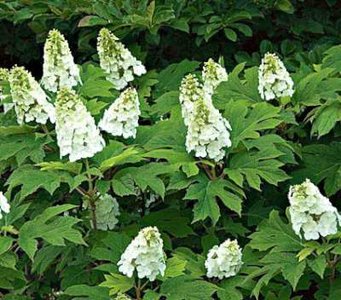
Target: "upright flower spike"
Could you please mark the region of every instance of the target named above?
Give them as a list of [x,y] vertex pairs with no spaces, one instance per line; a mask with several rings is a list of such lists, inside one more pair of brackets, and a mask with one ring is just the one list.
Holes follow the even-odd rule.
[[122,255],[118,264],[120,272],[129,277],[132,277],[135,269],[136,269],[138,278],[147,278],[151,281],[155,281],[157,274],[163,276],[166,268],[165,257],[163,250],[163,241],[157,228],[155,227],[147,227],[142,229],[132,242],[128,246]]
[[49,118],[53,124],[55,121],[55,109],[53,105],[47,101],[47,97],[44,91],[30,73],[22,67],[14,66],[10,72],[9,76],[9,80],[12,98],[17,116],[17,122],[21,124],[33,121],[45,125]]
[[54,29],[49,32],[48,37],[45,43],[44,50],[43,76],[41,82],[44,88],[52,92],[56,92],[62,87],[66,87],[71,88],[75,86],[81,82],[78,66],[74,62],[74,60],[67,41],[63,35],[58,31],[58,30]]
[[10,204],[9,204],[7,199],[4,195],[3,192],[0,192],[0,219],[4,218],[3,217],[2,213],[4,213],[8,214],[10,211]]
[[241,268],[242,264],[242,252],[236,240],[232,241],[229,239],[219,245],[215,245],[212,249],[209,250],[205,264],[207,271],[207,277],[211,278],[216,277],[220,279],[226,278],[234,276],[238,273]]
[[99,197],[98,201],[96,201],[96,206],[97,228],[104,231],[109,230],[113,230],[118,222],[117,216],[121,215],[120,214],[119,209],[119,205],[116,199],[111,196],[112,195],[106,194]]
[[204,80],[203,88],[205,92],[212,95],[220,83],[228,80],[228,75],[225,68],[220,65],[220,64],[215,62],[214,60],[210,58],[207,62],[204,63],[202,74],[203,82]]
[[92,157],[96,153],[102,150],[105,146],[105,142],[100,133],[91,114],[87,110],[81,99],[74,91],[67,88],[63,88],[57,93],[56,110],[56,126],[57,142],[60,149],[60,156],[69,155],[69,160],[72,162],[84,158]]
[[193,112],[194,108],[194,103],[199,100],[202,100],[204,97],[203,88],[196,76],[191,74],[189,74],[183,78],[181,84],[180,89],[180,93],[179,98],[181,106],[182,112],[182,116],[184,120],[185,125],[188,125],[190,117]]
[[196,157],[206,158],[207,157],[216,161],[220,161],[224,157],[225,153],[224,148],[231,146],[230,133],[231,128],[229,122],[221,116],[220,112],[214,107],[212,103],[202,100],[200,100],[195,102],[193,113],[189,119],[188,124],[188,129],[186,139],[186,148],[188,152],[194,151]]
[[113,83],[113,84],[117,90],[120,90],[127,86],[128,82],[132,81],[134,79],[134,75],[139,76],[147,72],[145,68],[140,61],[136,59],[126,47],[121,43],[117,37],[106,28],[102,28],[99,33],[97,44],[97,49],[99,57],[100,63],[101,68],[107,73],[107,80]]
[[302,231],[306,240],[317,240],[320,236],[324,237],[328,235],[337,233],[338,224],[341,225],[341,217],[335,207],[330,203],[329,199],[321,194],[317,186],[316,186],[307,178],[303,184],[291,186],[289,192],[288,196],[290,204],[289,211],[293,228],[296,234],[300,236]]
[[133,88],[129,88],[124,91],[119,96],[104,113],[103,117],[99,123],[99,128],[115,136],[122,136],[126,138],[132,137],[135,138],[138,125],[138,120],[140,115],[139,102],[137,91]]
[[293,85],[294,85],[293,81],[285,67],[283,63],[276,54],[266,53],[259,67],[258,74],[259,83],[258,88],[260,95],[263,100],[270,100],[287,96],[291,97],[294,92]]

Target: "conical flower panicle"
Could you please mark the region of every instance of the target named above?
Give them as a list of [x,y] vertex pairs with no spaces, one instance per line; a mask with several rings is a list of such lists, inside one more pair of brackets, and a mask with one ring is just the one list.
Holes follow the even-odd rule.
[[293,81],[290,76],[283,63],[276,54],[267,53],[262,60],[261,64],[258,71],[258,77],[259,81],[258,90],[263,100],[270,100],[287,96],[291,97],[294,93],[293,85],[294,85]]
[[136,129],[138,126],[138,122],[140,114],[139,101],[137,91],[133,88],[128,88],[120,94],[120,96],[110,106],[104,113],[103,117],[99,123],[99,128],[115,136],[122,136],[125,138],[133,137],[134,139],[136,136]]
[[132,277],[135,269],[136,269],[138,278],[147,278],[151,281],[155,281],[157,274],[163,276],[166,268],[165,257],[163,250],[163,241],[157,228],[155,227],[147,227],[142,229],[132,242],[128,246],[122,255],[118,264],[120,272],[129,277]]
[[196,157],[200,157],[204,158],[207,157],[216,161],[220,161],[224,157],[225,153],[224,148],[231,146],[230,133],[231,128],[229,122],[221,116],[220,112],[208,101],[200,100],[195,102],[193,113],[189,119],[188,124],[188,129],[186,137],[186,148],[188,152],[194,151]]
[[228,80],[228,75],[225,68],[220,65],[220,64],[215,62],[214,60],[210,58],[207,62],[204,63],[203,71],[202,72],[202,76],[204,84],[203,83],[203,88],[205,92],[212,95],[220,83]]
[[10,72],[9,79],[12,99],[14,104],[17,117],[17,122],[21,124],[33,121],[45,125],[49,118],[53,124],[55,121],[55,109],[53,105],[47,101],[47,97],[44,91],[30,73],[22,67],[14,66]]
[[57,142],[60,149],[60,156],[69,155],[69,160],[72,162],[84,158],[92,157],[96,153],[102,150],[105,146],[105,142],[100,133],[91,114],[87,110],[81,99],[74,91],[67,88],[63,88],[57,93],[56,112],[56,124]]
[[3,192],[0,192],[0,219],[4,218],[3,217],[2,213],[8,214],[10,211],[10,205],[7,199],[4,195]]
[[199,100],[203,100],[204,96],[203,88],[196,76],[191,74],[189,74],[183,78],[180,87],[180,93],[179,98],[181,106],[182,112],[182,116],[184,120],[185,125],[188,125],[189,120],[190,116],[193,112],[194,108],[194,103]]
[[307,178],[303,184],[291,186],[289,192],[288,196],[290,204],[289,211],[293,228],[296,234],[300,236],[302,231],[306,240],[317,240],[320,236],[324,237],[328,235],[337,233],[338,224],[341,225],[341,217],[335,207],[330,202],[328,198],[322,195],[317,186],[316,186]]
[[63,35],[58,31],[58,30],[54,29],[49,32],[48,37],[45,43],[44,50],[43,76],[41,82],[44,88],[49,91],[53,92],[57,92],[61,87],[66,87],[71,88],[75,86],[81,82],[78,66],[74,62],[74,60],[67,41]]
[[140,61],[135,58],[131,53],[119,40],[115,35],[106,28],[102,28],[99,33],[97,44],[97,49],[99,57],[100,63],[101,68],[107,73],[107,80],[113,83],[114,87],[118,90],[120,90],[127,86],[128,82],[133,81],[134,79],[134,75],[139,76],[147,72],[145,68]]
[[226,278],[234,276],[238,273],[241,268],[242,264],[242,253],[241,249],[238,244],[237,240],[232,241],[229,239],[219,245],[215,245],[212,249],[209,250],[205,264],[207,271],[207,277],[209,278],[216,277],[220,279]]

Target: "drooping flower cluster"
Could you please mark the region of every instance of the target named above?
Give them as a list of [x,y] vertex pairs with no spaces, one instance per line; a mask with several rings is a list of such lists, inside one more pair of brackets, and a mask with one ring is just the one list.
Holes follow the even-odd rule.
[[103,117],[99,123],[99,128],[115,136],[122,136],[125,138],[133,137],[134,139],[136,135],[136,129],[138,126],[138,121],[140,113],[139,102],[137,91],[133,88],[129,88],[124,91],[119,96],[104,113]]
[[194,106],[193,113],[189,120],[186,138],[186,148],[188,152],[194,151],[196,157],[200,157],[204,158],[207,157],[216,161],[220,161],[224,157],[225,153],[224,148],[231,146],[230,133],[231,127],[228,121],[222,117],[219,111],[215,108],[211,102],[202,100],[196,101]]
[[258,77],[259,81],[258,90],[263,100],[270,100],[287,96],[291,97],[294,92],[293,85],[294,85],[293,81],[285,67],[283,63],[276,54],[266,53],[259,67],[258,73]]
[[165,257],[163,250],[163,241],[157,228],[155,227],[147,227],[142,229],[131,243],[129,244],[118,263],[119,271],[129,277],[132,277],[135,268],[139,279],[147,278],[151,281],[155,280],[157,275],[161,274],[163,276],[166,268]]
[[117,216],[121,215],[120,214],[119,209],[119,205],[116,199],[111,196],[112,195],[106,194],[99,197],[98,201],[96,201],[96,209],[97,225],[97,229],[107,231],[105,230],[110,230],[114,229],[114,228],[118,222]]
[[57,93],[56,110],[56,126],[57,142],[60,149],[60,155],[61,157],[69,154],[69,160],[72,162],[84,158],[91,157],[96,153],[102,150],[105,145],[105,141],[100,134],[100,132],[95,123],[95,121],[82,102],[80,98],[74,91],[67,88],[63,88]]
[[330,203],[329,199],[321,194],[318,187],[313,184],[308,178],[302,184],[291,186],[289,192],[288,196],[290,204],[289,211],[293,228],[296,234],[300,236],[302,231],[305,239],[308,240],[317,240],[320,236],[324,237],[331,234],[335,234],[339,223],[341,226],[341,217],[335,207]]
[[74,62],[74,60],[67,41],[61,33],[58,30],[54,29],[49,32],[48,37],[45,43],[44,50],[43,76],[41,82],[44,88],[52,92],[56,92],[62,87],[66,87],[71,88],[75,86],[81,82],[78,66]]
[[134,75],[139,76],[146,73],[146,68],[142,65],[141,61],[137,60],[125,46],[121,43],[117,37],[106,28],[102,28],[99,33],[97,45],[97,49],[99,57],[100,63],[101,68],[107,73],[107,80],[113,83],[116,89],[120,90],[127,86],[128,82],[132,81],[134,79]]
[[205,264],[207,271],[207,277],[211,278],[216,277],[220,279],[226,278],[234,276],[238,273],[241,268],[242,264],[242,252],[236,240],[230,241],[232,240],[228,239],[220,245],[216,245],[211,249],[209,250]]
[[0,219],[4,218],[3,217],[2,213],[4,213],[8,214],[10,211],[10,204],[9,204],[7,199],[4,195],[3,192],[0,192]]
[[12,98],[15,108],[18,123],[21,124],[28,122],[34,121],[45,125],[48,119],[53,123],[55,122],[55,110],[53,105],[47,101],[47,97],[45,93],[38,83],[29,72],[22,67],[14,66],[10,72],[9,77]]
[[206,93],[213,94],[214,91],[221,82],[229,80],[228,79],[228,75],[225,68],[220,65],[220,64],[215,62],[214,60],[210,58],[207,62],[204,63],[203,71],[202,72],[202,76],[204,84],[203,83],[203,88]]

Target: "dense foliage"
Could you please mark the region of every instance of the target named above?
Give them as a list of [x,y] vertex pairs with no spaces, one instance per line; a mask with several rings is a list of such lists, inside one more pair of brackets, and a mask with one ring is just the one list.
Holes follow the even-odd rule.
[[78,0],[6,1],[0,3],[0,236],[0,298],[6,300],[49,299],[90,299],[199,300],[278,299],[341,299],[341,223],[339,198],[341,193],[341,4],[334,0],[212,1],[192,0]]

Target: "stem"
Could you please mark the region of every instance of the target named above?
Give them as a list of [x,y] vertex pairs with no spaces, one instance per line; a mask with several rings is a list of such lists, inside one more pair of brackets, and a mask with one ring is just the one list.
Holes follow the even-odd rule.
[[96,206],[94,201],[90,200],[90,204],[92,215],[92,221],[94,230],[97,230],[97,223],[96,210]]
[[141,296],[141,290],[142,292],[141,285],[141,281],[142,280],[138,279],[138,284],[139,285],[135,286],[136,296],[136,300],[140,300],[142,299]]
[[[87,159],[85,159],[85,164],[88,181],[88,192],[84,194],[88,197],[89,201],[91,210],[92,220],[94,230],[97,230],[97,223],[96,210],[96,206],[95,201],[97,200],[96,193],[95,188],[94,190],[93,180],[89,171],[90,169],[89,160]],[[81,187],[80,190],[81,191],[82,191]]]

